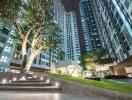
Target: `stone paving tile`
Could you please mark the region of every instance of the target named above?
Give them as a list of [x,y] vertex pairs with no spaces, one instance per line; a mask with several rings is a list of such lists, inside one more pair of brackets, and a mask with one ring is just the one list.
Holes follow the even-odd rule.
[[27,93],[29,92],[0,92],[0,100],[109,100],[104,98],[98,97],[89,97],[91,96],[87,97],[83,96],[78,96],[72,95],[61,93],[37,93],[39,92],[35,93],[36,92],[29,93],[31,92]]

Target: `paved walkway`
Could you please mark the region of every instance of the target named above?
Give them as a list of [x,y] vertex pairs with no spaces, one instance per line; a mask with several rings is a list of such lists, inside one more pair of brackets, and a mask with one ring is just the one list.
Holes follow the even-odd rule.
[[33,93],[23,92],[0,92],[0,100],[109,100],[107,99],[106,99],[98,97],[89,97],[79,96],[71,95],[60,93],[39,93],[31,92]]
[[114,79],[114,81],[116,81],[120,83],[123,83],[132,84],[132,79]]

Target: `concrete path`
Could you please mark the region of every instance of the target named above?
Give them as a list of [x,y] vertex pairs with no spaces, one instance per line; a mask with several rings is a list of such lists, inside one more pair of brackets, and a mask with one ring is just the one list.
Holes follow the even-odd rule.
[[78,96],[66,94],[60,93],[40,93],[42,92],[38,93],[32,92],[33,93],[29,92],[0,92],[0,100],[107,100],[109,99],[105,99],[100,97],[92,97]]
[[123,83],[132,84],[132,79],[114,79],[112,80],[116,81],[120,83]]

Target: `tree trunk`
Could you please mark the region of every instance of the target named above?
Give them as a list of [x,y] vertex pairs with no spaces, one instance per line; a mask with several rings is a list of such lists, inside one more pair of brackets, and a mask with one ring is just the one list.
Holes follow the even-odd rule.
[[28,61],[25,68],[24,67],[24,72],[29,72],[29,71],[31,67],[35,57],[36,57],[36,55],[32,53],[28,59]]
[[25,67],[27,62],[26,49],[26,42],[23,42],[22,47],[22,57],[21,68],[21,72],[24,72]]
[[52,61],[52,50],[50,48],[49,53],[50,56],[49,61],[49,67],[51,67]]
[[69,71],[68,72],[68,67],[65,67],[67,72],[70,77],[71,75]]

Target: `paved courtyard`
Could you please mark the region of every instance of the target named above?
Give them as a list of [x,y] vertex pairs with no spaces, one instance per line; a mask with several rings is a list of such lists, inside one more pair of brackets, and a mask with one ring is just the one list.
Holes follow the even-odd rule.
[[0,92],[0,100],[107,100],[109,99],[105,99],[100,97],[90,97],[78,96],[66,94],[60,93],[39,93],[31,92],[33,93],[23,92]]

